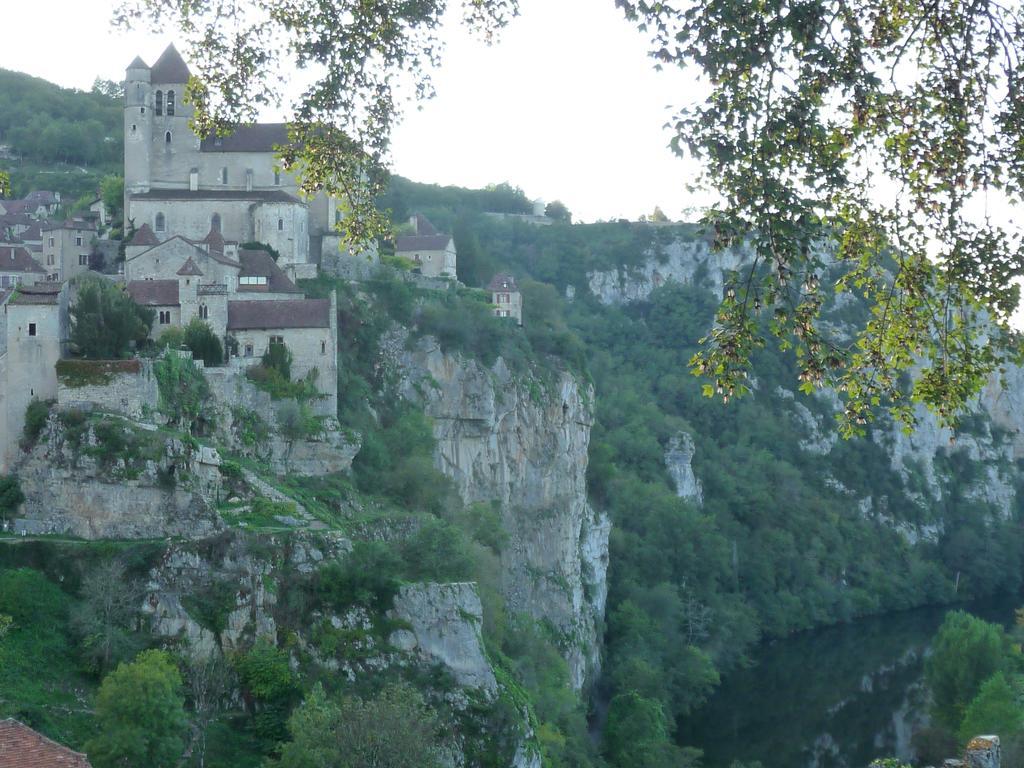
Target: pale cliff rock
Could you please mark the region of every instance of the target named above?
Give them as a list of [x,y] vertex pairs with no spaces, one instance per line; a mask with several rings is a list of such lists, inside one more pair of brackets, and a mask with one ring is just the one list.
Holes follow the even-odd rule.
[[461,686],[482,690],[492,697],[497,693],[497,682],[486,656],[481,633],[483,616],[482,606],[474,583],[429,584],[404,585],[395,597],[391,617],[407,622],[412,628],[396,630],[388,641],[404,652],[419,655],[429,662],[443,664]]
[[502,583],[510,613],[524,613],[548,622],[560,632],[574,687],[581,689],[590,671],[598,667],[598,627],[605,605],[609,521],[590,507],[586,498],[586,472],[594,393],[567,371],[551,372],[553,379],[545,383],[522,373],[513,374],[500,358],[489,370],[476,361],[443,352],[433,339],[420,339],[410,351],[403,343],[392,343],[402,396],[421,404],[434,423],[437,467],[453,480],[465,503],[498,501],[509,540],[502,554]]
[[687,433],[681,431],[671,438],[665,452],[665,464],[676,490],[677,497],[694,502],[698,506],[703,505],[703,488],[692,467],[692,460],[696,450],[692,436]]

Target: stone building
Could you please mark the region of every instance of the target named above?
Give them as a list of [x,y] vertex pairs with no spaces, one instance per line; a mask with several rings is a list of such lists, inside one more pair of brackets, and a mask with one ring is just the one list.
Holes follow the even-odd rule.
[[146,224],[162,239],[171,234],[199,240],[212,228],[221,233],[226,240],[241,243],[256,241],[271,245],[280,255],[280,263],[296,277],[313,277],[323,243],[332,241],[334,223],[339,216],[336,199],[322,194],[304,200],[294,176],[283,171],[276,160],[276,148],[289,143],[287,125],[279,123],[241,126],[225,137],[198,137],[188,125],[193,110],[183,99],[191,71],[174,46],[169,46],[151,68],[138,56],[126,69],[125,96],[125,217],[139,228]]
[[89,256],[92,250],[92,244],[97,232],[95,224],[82,220],[69,220],[61,222],[49,222],[41,226],[42,247],[41,252],[41,262],[47,273],[47,279],[53,281],[66,281],[89,270]]
[[491,292],[495,316],[501,318],[513,318],[517,324],[521,326],[523,322],[522,313],[522,295],[513,277],[506,273],[498,273],[492,280],[486,289]]
[[26,247],[19,245],[12,245],[0,244],[0,291],[20,285],[30,285],[46,278],[46,272],[36,261]]
[[6,472],[17,453],[18,439],[22,432],[26,408],[33,399],[45,400],[55,398],[57,393],[56,364],[66,350],[69,334],[67,285],[62,283],[41,282],[33,285],[22,285],[0,296],[0,314],[5,343],[0,352],[0,473]]
[[413,262],[422,275],[429,277],[456,278],[457,256],[454,241],[451,235],[439,232],[425,216],[418,214],[409,219],[415,234],[396,237],[395,254]]

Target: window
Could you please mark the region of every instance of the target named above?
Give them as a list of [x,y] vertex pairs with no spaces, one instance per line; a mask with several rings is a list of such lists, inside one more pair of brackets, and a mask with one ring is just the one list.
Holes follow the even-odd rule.
[[219,213],[214,213],[211,218],[211,230],[217,232],[221,232],[221,217]]
[[326,354],[326,342],[325,340],[321,340],[321,354],[324,355]]
[[37,328],[36,323],[29,323],[28,328],[28,335],[31,337],[35,337],[37,334]]
[[55,256],[51,254],[47,256],[47,265],[49,266],[53,266],[55,262]]
[[173,116],[175,113],[175,95],[173,90],[169,90],[167,93],[166,106],[168,116]]
[[159,324],[164,325],[170,324],[171,320],[171,312],[168,310],[161,310],[159,313]]
[[49,237],[48,240],[48,244],[51,248],[55,246],[55,238],[53,237]]
[[163,94],[161,90],[157,90],[155,96],[155,114],[160,117],[163,113]]
[[279,218],[278,221],[278,231],[283,231],[284,229],[284,223],[283,218]]
[[137,127],[134,123],[131,127],[130,131],[133,135],[136,133]]
[[280,171],[276,169],[274,171],[274,185],[279,187],[280,183]]
[[335,208],[335,225],[337,226],[341,224],[342,214],[341,210]]
[[78,260],[79,266],[88,266],[88,255],[84,254],[79,254]]
[[254,353],[254,347],[252,343],[246,343],[244,349],[244,356],[248,358],[253,357]]
[[80,236],[76,236],[76,246],[82,246],[83,242],[83,238],[79,235]]
[[165,134],[164,141],[165,139],[165,145],[170,145],[172,141],[172,135],[170,131],[166,131]]
[[221,183],[225,185],[228,183],[228,168],[223,166],[221,173]]
[[265,276],[241,276],[239,279],[239,285],[244,286],[253,286],[268,285],[268,278]]
[[155,219],[155,226],[154,228],[156,232],[164,232],[166,227],[165,221],[165,217],[163,213],[157,213]]
[[199,306],[199,315],[201,319],[206,320],[209,318],[209,307],[204,304]]
[[270,344],[273,345],[277,344],[278,345],[284,345],[284,336],[271,336],[269,340]]

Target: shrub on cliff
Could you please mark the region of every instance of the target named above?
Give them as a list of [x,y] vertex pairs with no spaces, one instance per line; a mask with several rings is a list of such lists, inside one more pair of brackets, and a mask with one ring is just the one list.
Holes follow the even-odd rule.
[[155,314],[154,310],[138,306],[122,288],[107,280],[95,277],[87,277],[80,280],[77,299],[70,309],[71,329],[71,342],[83,357],[95,359],[123,358],[129,355],[132,344],[145,340],[150,332]]

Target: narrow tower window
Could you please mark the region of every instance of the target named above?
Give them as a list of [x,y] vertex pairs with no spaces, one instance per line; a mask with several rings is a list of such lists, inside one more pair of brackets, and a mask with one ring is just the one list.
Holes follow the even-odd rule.
[[221,183],[225,185],[228,184],[228,168],[223,166],[221,174]]
[[167,113],[168,116],[173,116],[175,113],[175,94],[173,90],[169,90],[167,93],[167,99],[166,103]]
[[284,227],[284,223],[283,218],[279,218],[278,221],[278,231],[283,231]]
[[157,213],[155,219],[155,232],[165,232],[165,217],[163,213]]
[[274,175],[274,185],[279,187],[280,183],[280,171],[276,169],[275,168]]
[[165,132],[165,144],[169,146],[171,144],[172,140],[172,135],[170,131],[166,131],[168,132]]
[[163,93],[161,90],[157,90],[155,94],[155,114],[160,117],[163,113]]

